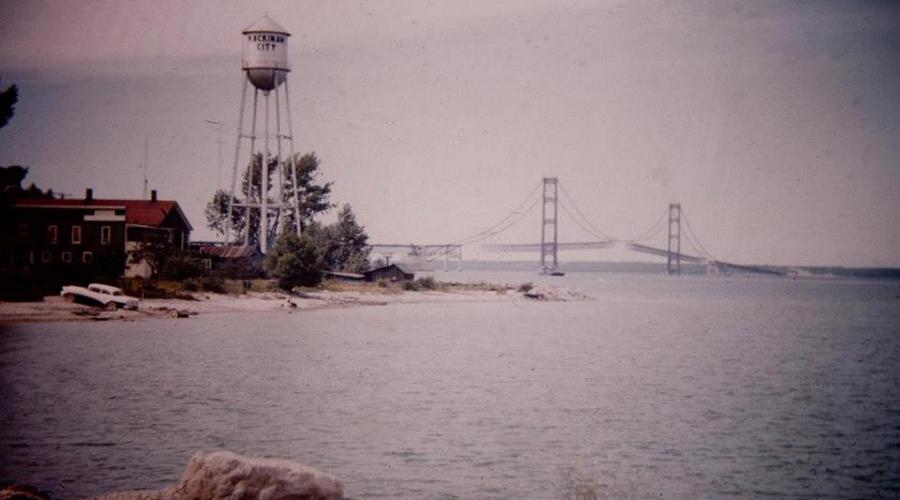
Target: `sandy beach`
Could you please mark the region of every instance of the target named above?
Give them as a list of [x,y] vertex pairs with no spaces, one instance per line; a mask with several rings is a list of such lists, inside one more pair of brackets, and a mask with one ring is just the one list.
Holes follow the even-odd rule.
[[59,296],[47,296],[40,302],[0,302],[0,324],[13,323],[75,321],[133,321],[142,319],[172,317],[190,318],[210,314],[223,314],[239,312],[267,312],[288,314],[306,310],[368,306],[383,306],[393,304],[533,301],[538,300],[564,301],[585,300],[590,298],[573,290],[546,286],[537,288],[526,293],[512,289],[474,289],[470,287],[454,287],[444,290],[404,291],[393,289],[381,289],[376,287],[344,291],[326,290],[291,294],[275,292],[250,292],[239,295],[200,292],[189,294],[192,299],[144,299],[137,310],[125,310],[107,311],[98,307],[67,302]]

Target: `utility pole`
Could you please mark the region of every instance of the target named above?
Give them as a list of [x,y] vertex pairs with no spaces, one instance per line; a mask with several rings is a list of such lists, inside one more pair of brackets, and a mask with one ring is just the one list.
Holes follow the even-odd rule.
[[681,274],[681,212],[681,207],[680,203],[670,203],[668,213],[668,235],[667,258],[667,274]]
[[[545,274],[556,271],[558,264],[558,228],[557,224],[558,216],[558,208],[557,204],[558,196],[558,179],[555,177],[544,177],[542,195],[543,201],[542,206],[541,255],[541,272]],[[552,265],[548,265],[548,257],[552,257]],[[553,205],[548,212],[548,204]]]

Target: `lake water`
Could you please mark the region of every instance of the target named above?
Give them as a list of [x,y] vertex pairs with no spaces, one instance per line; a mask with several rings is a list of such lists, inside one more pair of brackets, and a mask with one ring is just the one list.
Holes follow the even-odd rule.
[[[900,282],[584,273],[548,280],[582,290],[599,300],[574,303],[509,302],[400,305],[294,313],[208,315],[187,320],[11,325],[0,327],[0,479],[34,484],[61,498],[76,497],[119,489],[156,488],[176,481],[194,450],[224,448],[246,455],[280,457],[314,465],[344,480],[346,495],[358,499],[572,498],[579,489],[596,491],[598,498],[827,498],[900,497]],[[537,280],[532,274],[512,273],[440,274],[440,278],[519,282]]]

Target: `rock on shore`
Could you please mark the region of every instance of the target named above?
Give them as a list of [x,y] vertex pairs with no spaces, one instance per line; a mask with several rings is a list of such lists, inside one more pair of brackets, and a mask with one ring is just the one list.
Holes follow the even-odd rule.
[[248,458],[224,450],[208,453],[198,452],[191,459],[180,481],[176,484],[162,490],[150,490],[119,492],[94,497],[99,500],[196,500],[255,499],[278,500],[343,500],[343,484],[332,476],[308,466],[284,460]]
[[534,286],[527,291],[523,293],[524,297],[535,300],[560,302],[579,301],[591,300],[590,297],[576,290],[569,288],[562,288],[549,284],[539,284]]

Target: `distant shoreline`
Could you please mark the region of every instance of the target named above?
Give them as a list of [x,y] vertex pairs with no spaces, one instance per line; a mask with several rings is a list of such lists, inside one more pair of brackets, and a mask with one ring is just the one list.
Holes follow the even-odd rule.
[[[900,280],[900,268],[884,267],[854,267],[801,265],[797,266],[754,264],[755,267],[769,269],[785,274],[795,270],[805,277],[824,278],[848,278]],[[611,272],[661,274],[666,274],[666,264],[662,262],[622,262],[564,261],[559,264],[559,268],[566,272]],[[461,262],[460,266],[463,271],[536,271],[538,267],[537,263],[530,261],[491,261],[474,260]],[[706,265],[682,263],[682,274],[706,274]]]

